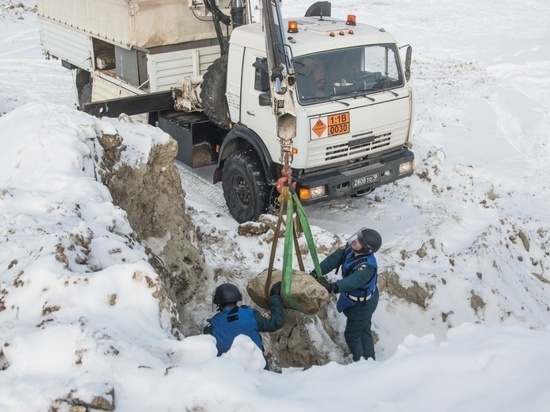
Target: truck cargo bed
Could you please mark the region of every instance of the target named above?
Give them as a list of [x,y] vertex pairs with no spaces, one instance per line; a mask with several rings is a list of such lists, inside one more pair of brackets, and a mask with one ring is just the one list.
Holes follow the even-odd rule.
[[38,15],[40,19],[51,21],[66,25],[77,30],[94,36],[127,49],[136,48],[150,48],[206,39],[216,39],[216,33],[213,25],[208,17],[202,20],[195,17],[186,0],[165,0],[159,1],[141,0],[37,0]]

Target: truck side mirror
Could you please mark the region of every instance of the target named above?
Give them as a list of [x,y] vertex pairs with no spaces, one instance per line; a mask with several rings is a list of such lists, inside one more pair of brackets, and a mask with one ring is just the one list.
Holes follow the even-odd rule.
[[269,76],[267,60],[266,58],[258,58],[252,65],[255,69],[255,89],[264,92],[270,90]]
[[410,69],[412,60],[412,47],[409,45],[406,50],[405,67],[405,77],[408,82],[410,78],[411,77],[411,73]]
[[315,63],[314,59],[310,57],[304,57],[304,58],[300,60],[296,59],[294,61],[294,66],[297,74],[301,76],[308,76],[311,71]]
[[271,104],[271,95],[270,91],[267,92],[259,94],[259,106],[270,106]]

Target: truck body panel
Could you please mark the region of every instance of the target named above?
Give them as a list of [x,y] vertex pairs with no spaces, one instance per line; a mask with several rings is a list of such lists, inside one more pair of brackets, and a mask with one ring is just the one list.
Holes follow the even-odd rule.
[[[216,39],[216,33],[213,25],[208,19],[200,20],[193,16],[193,12],[185,0],[74,0],[37,0],[38,15],[40,19],[55,21],[84,33],[100,38],[105,41],[127,49],[136,48],[148,49],[161,46],[172,45],[206,39]],[[229,2],[221,0],[222,7],[226,7]]]
[[[359,23],[355,26],[350,26],[340,19],[325,17],[321,20],[317,17],[302,17],[297,19],[289,18],[284,19],[285,24],[292,20],[298,22],[298,33],[286,33],[292,40],[291,45],[293,57],[329,50],[334,50],[368,44],[374,44],[395,43],[395,38],[389,33],[372,26]],[[245,47],[259,48],[266,49],[260,41],[266,38],[261,23],[243,25],[235,28],[231,35],[230,43],[235,43]],[[349,34],[349,29],[353,29],[353,34]],[[340,36],[340,30],[346,33]],[[332,37],[329,33],[337,34]]]
[[265,50],[250,47],[244,48],[239,45],[232,44],[229,59],[229,66],[241,66],[241,71],[236,70],[228,72],[227,83],[227,95],[231,120],[235,123],[240,123],[257,134],[264,143],[273,160],[280,163],[280,144],[276,134],[276,123],[272,107],[259,105],[259,97],[262,92],[258,87],[256,80],[258,75],[256,70],[252,65],[258,60],[266,57]]
[[[94,50],[91,36],[67,26],[46,20],[42,20],[40,24],[41,42],[49,54],[74,66],[94,73],[94,85],[92,95],[92,101],[99,101],[148,92],[154,92],[168,90],[182,85],[182,79],[187,76],[200,76],[204,74],[213,61],[220,56],[220,46],[209,46],[193,49],[187,49],[153,54],[145,53],[140,56],[145,59],[146,71],[146,80],[141,79],[138,73],[134,76],[128,76],[125,72],[125,68],[139,70],[137,64],[119,64],[115,70],[114,62],[118,55],[116,45],[111,53]],[[133,82],[128,81],[128,77],[137,77]],[[136,60],[141,57],[136,55]]]
[[90,72],[94,70],[92,59],[92,46],[90,36],[82,32],[68,28],[64,25],[43,19],[40,23],[40,36],[42,45],[46,46],[49,54],[80,68]]
[[[331,105],[330,109],[316,108],[321,112],[318,116],[310,112],[307,119],[299,118],[298,132],[309,137],[308,154],[304,167],[312,170],[343,162],[374,155],[389,148],[400,147],[406,143],[409,124],[410,119],[404,115],[409,113],[409,96],[398,97],[388,94],[387,100],[376,103],[370,101],[365,98],[360,98],[348,107],[343,107],[337,101],[324,104]],[[328,118],[331,116],[345,116],[349,117],[350,132],[337,135],[329,135],[330,126]],[[391,116],[392,109],[396,115]]]
[[[92,90],[92,94],[91,101],[101,101],[132,96],[147,93],[134,87],[122,81],[101,73],[97,73],[94,77],[94,86]],[[132,116],[133,121],[139,121],[144,123],[148,123],[148,114],[137,114]]]
[[172,52],[147,55],[147,65],[149,76],[150,92],[169,90],[174,87],[178,87],[182,85],[182,79],[187,76],[200,76],[204,74],[208,68],[220,55],[220,48],[217,46],[209,46],[198,49],[182,50]]
[[92,90],[92,101],[98,101],[107,100],[115,98],[124,97],[140,94],[145,94],[146,92],[135,87],[119,79],[114,78],[111,76],[100,73],[96,73],[94,77],[94,86]]

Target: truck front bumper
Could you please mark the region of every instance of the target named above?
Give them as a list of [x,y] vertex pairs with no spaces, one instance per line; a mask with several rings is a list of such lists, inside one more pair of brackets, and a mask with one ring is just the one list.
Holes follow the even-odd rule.
[[369,193],[375,188],[412,175],[413,171],[414,153],[404,147],[399,150],[388,153],[375,158],[356,163],[343,165],[341,167],[302,173],[293,177],[296,184],[296,189],[302,204],[306,205],[325,200],[338,198],[351,195],[363,195]]

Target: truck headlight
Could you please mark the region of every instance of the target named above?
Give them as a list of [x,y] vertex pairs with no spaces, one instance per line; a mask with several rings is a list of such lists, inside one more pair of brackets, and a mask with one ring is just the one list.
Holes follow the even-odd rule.
[[414,161],[408,161],[410,162],[401,163],[399,166],[399,175],[405,174],[411,172],[414,168]]
[[299,191],[299,196],[300,200],[302,200],[306,201],[321,197],[325,195],[325,189],[324,184],[323,186],[319,186],[311,188],[300,188]]

